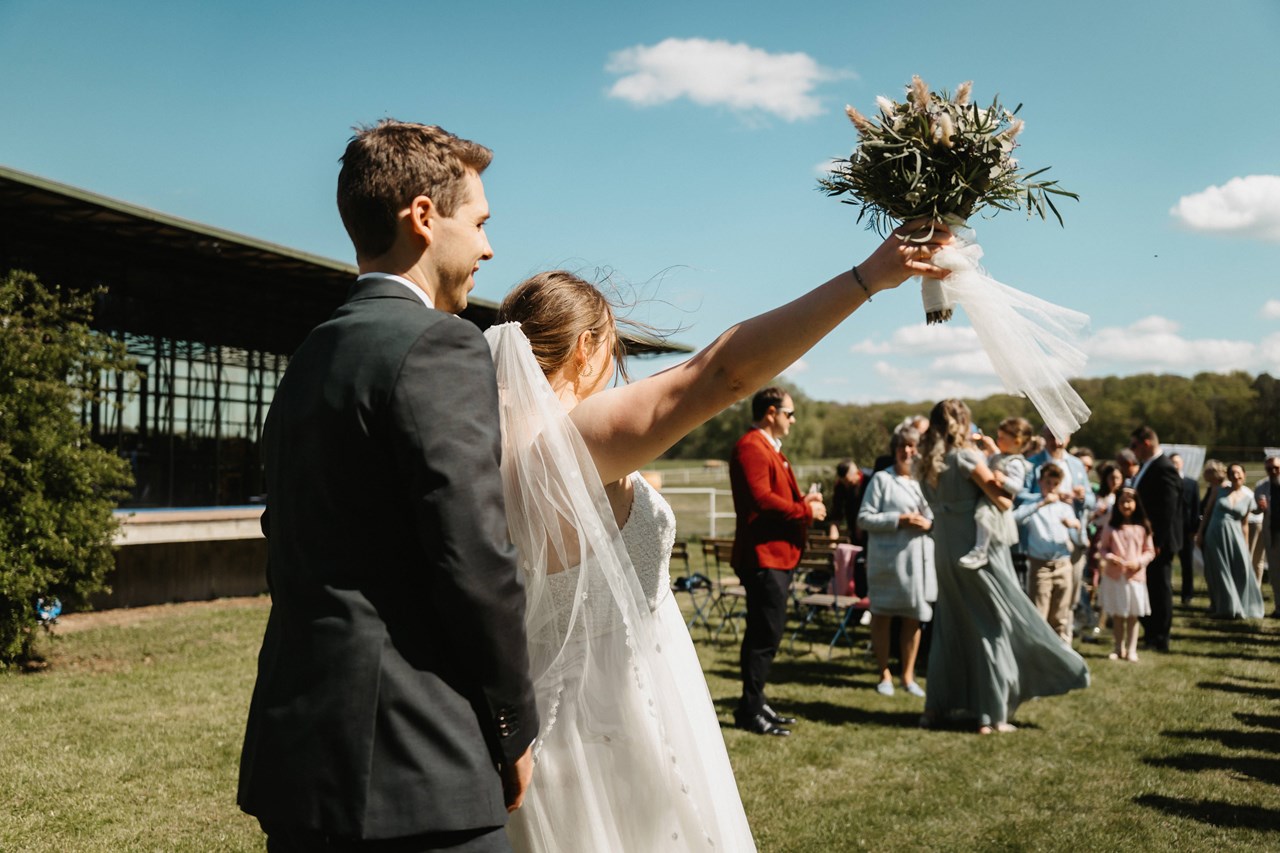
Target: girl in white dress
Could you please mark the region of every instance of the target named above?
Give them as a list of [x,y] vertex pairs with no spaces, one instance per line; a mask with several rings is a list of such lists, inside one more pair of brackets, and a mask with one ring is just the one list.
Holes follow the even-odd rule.
[[509,525],[526,584],[526,629],[542,727],[534,745],[535,774],[523,805],[507,827],[517,851],[754,851],[716,715],[691,640],[668,587],[667,564],[675,528],[669,506],[634,472],[709,418],[774,377],[873,295],[915,275],[946,276],[928,260],[950,237],[942,227],[927,241],[904,240],[914,223],[894,233],[862,264],[780,308],[734,326],[690,360],[632,384],[608,388],[622,347],[610,306],[596,288],[568,272],[542,273],[516,287],[499,310],[502,324],[487,331],[497,370],[503,433],[503,472]]
[[1110,658],[1137,662],[1138,619],[1151,613],[1150,601],[1146,580],[1146,568],[1155,555],[1151,528],[1138,502],[1135,490],[1126,486],[1117,493],[1111,515],[1099,538],[1097,550],[1101,571],[1099,597],[1103,611],[1111,616],[1114,645]]

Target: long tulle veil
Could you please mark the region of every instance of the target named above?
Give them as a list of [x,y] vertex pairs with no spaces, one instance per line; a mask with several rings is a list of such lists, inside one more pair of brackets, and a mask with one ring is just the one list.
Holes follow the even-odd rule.
[[535,775],[523,808],[514,814],[508,831],[517,850],[566,851],[712,849],[711,839],[688,788],[680,760],[658,712],[662,704],[678,701],[652,629],[651,616],[595,465],[582,439],[545,378],[518,323],[506,323],[486,330],[497,373],[503,446],[502,471],[510,536],[518,551],[526,589],[526,626],[541,727],[534,745]]

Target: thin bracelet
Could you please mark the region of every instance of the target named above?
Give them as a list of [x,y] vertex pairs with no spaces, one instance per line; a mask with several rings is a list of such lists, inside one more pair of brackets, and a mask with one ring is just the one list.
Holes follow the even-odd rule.
[[866,294],[868,303],[872,301],[872,294],[860,275],[856,263],[851,269],[852,274],[857,282],[862,288]]

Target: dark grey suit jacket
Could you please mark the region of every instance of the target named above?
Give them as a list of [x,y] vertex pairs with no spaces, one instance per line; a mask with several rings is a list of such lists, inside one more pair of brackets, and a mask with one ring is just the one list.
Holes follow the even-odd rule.
[[503,825],[507,818],[497,766],[515,760],[532,741],[538,725],[525,647],[523,588],[507,533],[499,469],[500,439],[495,374],[487,343],[474,324],[429,308],[398,282],[376,280],[356,284],[334,317],[315,329],[292,358],[272,404],[263,434],[267,479],[268,576],[272,600],[243,747],[238,803],[266,826],[291,826],[362,840]]
[[1145,472],[1141,474],[1136,491],[1152,527],[1154,545],[1168,560],[1181,549],[1183,534],[1182,478],[1167,455],[1161,454],[1150,461]]

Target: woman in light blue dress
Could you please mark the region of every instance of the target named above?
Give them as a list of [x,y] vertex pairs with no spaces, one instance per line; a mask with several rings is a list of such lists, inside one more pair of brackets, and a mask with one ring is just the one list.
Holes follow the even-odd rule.
[[1233,464],[1227,467],[1227,482],[1214,492],[1203,518],[1197,541],[1203,552],[1206,584],[1211,593],[1211,615],[1223,618],[1263,618],[1264,604],[1260,586],[1251,565],[1249,549],[1246,544],[1245,529],[1248,515],[1257,510],[1253,492],[1244,485],[1245,473],[1243,465]]
[[987,467],[984,455],[972,446],[970,411],[963,401],[952,399],[939,402],[931,412],[929,429],[923,437],[915,471],[934,516],[932,533],[938,582],[938,599],[934,609],[933,632],[928,668],[926,706],[922,726],[955,720],[975,724],[979,733],[1014,730],[1010,720],[1020,703],[1030,698],[1060,694],[1089,685],[1089,672],[1082,658],[1056,635],[1017,582],[1008,549],[992,549],[988,564],[977,571],[959,567],[958,560],[972,549],[976,540],[975,506],[984,495],[999,507],[1008,508],[1010,500]]
[[891,622],[895,616],[901,619],[900,648],[903,690],[921,698],[925,693],[915,681],[915,662],[921,638],[921,622],[932,619],[932,603],[937,596],[932,540],[928,534],[932,524],[932,517],[919,485],[911,476],[911,467],[917,451],[920,433],[908,425],[895,431],[890,445],[895,461],[894,467],[877,472],[869,484],[858,515],[858,525],[867,532],[867,577],[870,602],[872,644],[881,676],[876,690],[887,697],[895,694],[889,663]]

